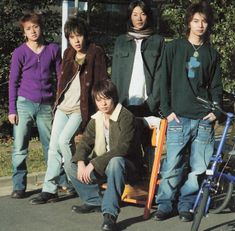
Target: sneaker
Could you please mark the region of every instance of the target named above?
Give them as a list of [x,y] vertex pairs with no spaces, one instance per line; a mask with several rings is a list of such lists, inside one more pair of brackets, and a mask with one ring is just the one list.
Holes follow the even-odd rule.
[[193,219],[193,214],[190,212],[187,211],[183,212],[179,212],[179,219],[183,222],[191,222]]
[[25,195],[25,190],[14,190],[11,194],[11,198],[18,199],[20,199],[25,198],[26,194]]
[[116,222],[117,218],[114,216],[108,213],[104,213],[103,218],[104,216],[104,221],[101,228],[102,228],[103,231],[115,231],[117,228]]
[[172,213],[170,212],[164,212],[160,210],[157,210],[153,215],[153,219],[157,221],[162,221],[167,219],[171,217],[172,215]]
[[83,214],[88,213],[97,212],[101,212],[101,206],[93,205],[84,204],[80,206],[73,205],[72,208],[72,212],[81,213],[85,213]]
[[56,202],[58,200],[58,196],[56,192],[56,194],[54,194],[46,192],[41,192],[38,197],[33,198],[30,200],[30,204],[35,205],[39,204],[43,204],[47,203]]

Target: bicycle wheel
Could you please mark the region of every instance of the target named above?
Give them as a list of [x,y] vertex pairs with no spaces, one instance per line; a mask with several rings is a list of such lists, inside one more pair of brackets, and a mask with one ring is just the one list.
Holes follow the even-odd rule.
[[[218,187],[215,193],[212,192],[210,196],[211,196],[211,200],[209,212],[213,214],[219,213],[227,207],[230,200],[232,196],[233,190],[233,182],[230,182],[225,179],[222,179],[222,177],[219,181],[218,176],[215,180],[215,181],[218,185]],[[230,173],[226,173],[229,174],[230,176]]]
[[191,231],[198,231],[199,225],[200,227],[201,220],[204,214],[207,202],[209,195],[209,188],[205,187],[207,188],[204,188],[201,196],[201,200],[199,202],[198,206],[195,211],[194,213],[194,217],[193,222],[191,227]]

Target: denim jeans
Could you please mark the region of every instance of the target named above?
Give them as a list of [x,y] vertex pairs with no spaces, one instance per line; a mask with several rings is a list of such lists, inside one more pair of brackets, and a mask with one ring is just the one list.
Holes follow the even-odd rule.
[[13,190],[26,190],[27,182],[27,171],[26,160],[28,153],[28,149],[30,138],[31,130],[35,123],[36,123],[38,129],[40,141],[41,141],[45,160],[47,161],[47,156],[49,144],[51,130],[52,118],[52,110],[50,105],[35,103],[23,97],[19,96],[17,100],[17,111],[19,120],[18,124],[13,126],[13,134],[14,138],[12,155],[13,173],[12,179],[13,181]]
[[70,163],[72,155],[72,153],[75,149],[75,145],[73,139],[72,139],[78,129],[81,122],[81,115],[77,113],[66,114],[57,108],[55,115],[52,128],[50,143],[49,147],[48,156],[47,168],[45,177],[42,192],[56,193],[58,184],[59,184],[60,174],[62,163],[64,163],[64,168],[67,175],[68,172],[68,167],[70,167]]
[[104,193],[103,199],[100,192],[99,181],[103,179],[98,178],[94,171],[91,174],[91,178],[94,183],[90,184],[85,184],[81,182],[77,179],[77,165],[74,163],[71,164],[70,177],[73,185],[78,194],[81,199],[85,204],[94,205],[101,205],[103,215],[105,213],[111,214],[116,217],[117,217],[120,211],[119,203],[121,199],[122,194],[124,190],[126,180],[131,176],[133,176],[135,169],[134,165],[130,161],[125,158],[121,157],[113,157],[107,166],[105,171],[105,175],[107,179],[107,188]]
[[[178,211],[181,212],[189,211],[193,206],[196,195],[199,189],[198,176],[204,173],[208,165],[210,157],[212,156],[214,147],[214,133],[213,126],[209,121],[188,119],[189,118],[179,117],[180,122],[179,125],[176,121],[172,121],[168,124],[167,133],[167,155],[163,163],[161,170],[161,179],[156,198],[156,202],[158,206],[158,209],[164,212],[171,212],[173,208],[172,203],[175,199],[176,193],[180,186],[180,194],[178,204]],[[188,144],[190,145],[189,156],[189,172],[184,183],[182,180],[184,174],[186,162],[185,157],[185,149]]]

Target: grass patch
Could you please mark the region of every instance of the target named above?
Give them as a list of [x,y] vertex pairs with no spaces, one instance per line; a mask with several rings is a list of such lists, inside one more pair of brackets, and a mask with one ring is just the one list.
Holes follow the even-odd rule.
[[[46,166],[43,155],[42,148],[41,144],[37,138],[35,138],[30,141],[29,146],[29,154],[27,160],[27,168],[29,173],[45,171],[46,170]],[[11,176],[12,174],[12,142],[13,144],[12,139],[8,139],[7,141],[0,141],[0,177],[7,176]]]

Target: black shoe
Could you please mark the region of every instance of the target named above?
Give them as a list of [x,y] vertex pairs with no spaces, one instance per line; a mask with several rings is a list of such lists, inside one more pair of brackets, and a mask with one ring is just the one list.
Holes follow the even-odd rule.
[[80,206],[73,205],[71,209],[72,209],[72,212],[81,213],[88,213],[97,212],[101,212],[101,206],[92,205],[84,204]]
[[183,222],[191,222],[193,219],[193,214],[189,212],[185,211],[187,212],[179,212],[179,219]]
[[38,197],[33,198],[30,200],[30,204],[35,205],[39,204],[43,204],[47,203],[56,202],[58,199],[58,195],[56,194],[54,194],[46,192],[41,192]]
[[160,210],[157,210],[153,215],[153,219],[158,221],[162,221],[167,219],[171,217],[172,215],[172,213],[170,212],[166,213],[168,212],[164,212]]
[[14,190],[11,195],[11,198],[18,199],[26,198],[25,197],[26,195],[25,190]]
[[104,216],[104,221],[101,228],[102,228],[103,231],[115,231],[117,228],[116,222],[117,218],[112,215],[108,213],[104,213],[103,218]]

